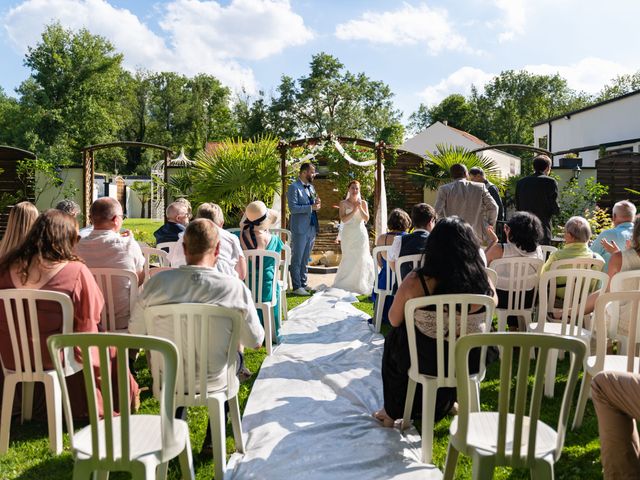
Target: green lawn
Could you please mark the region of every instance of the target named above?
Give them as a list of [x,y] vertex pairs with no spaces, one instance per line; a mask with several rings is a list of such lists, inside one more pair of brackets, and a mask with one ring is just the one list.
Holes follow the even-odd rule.
[[123,224],[123,227],[132,231],[136,240],[144,242],[151,246],[155,246],[155,239],[153,236],[153,232],[163,225],[163,221],[151,219],[131,218],[132,219],[126,218]]
[[[68,451],[59,456],[49,454],[46,423],[31,422],[20,425],[18,420],[13,422],[9,453],[0,459],[0,479],[70,479],[73,463]],[[599,445],[597,423],[592,405],[589,401],[582,427],[578,432],[568,431],[562,457],[556,465],[556,478],[563,479],[575,478],[592,479],[601,477],[601,469],[599,461]],[[212,458],[198,454],[203,442],[207,423],[206,408],[190,408],[188,418],[197,479],[209,479],[213,477],[214,471]],[[555,400],[544,400],[542,419],[552,426],[556,425],[560,402],[559,393],[563,390],[568,364],[567,360],[559,362]],[[242,412],[254,381],[266,354],[262,347],[258,350],[245,350],[245,356],[248,368],[254,373],[251,379],[241,385],[239,394]],[[450,418],[446,418],[436,425],[434,436],[434,463],[442,469],[446,456]],[[481,400],[484,407],[496,409],[497,395],[497,363],[488,368],[487,379],[482,383]],[[150,377],[144,358],[139,358],[137,365],[139,373],[140,387],[150,387]],[[141,410],[145,412],[157,412],[158,404],[151,396],[149,390],[142,393]],[[470,460],[461,454],[456,477],[460,479],[471,478]],[[494,478],[529,478],[528,471],[513,471],[499,467]],[[373,303],[363,295],[355,306],[372,317],[373,313]],[[227,427],[227,453],[231,454],[235,448],[230,426]],[[307,297],[288,296],[288,304],[290,309],[302,303]],[[172,464],[168,478],[179,478],[177,465]],[[127,474],[120,473],[110,476],[114,479],[129,478]],[[65,433],[65,446],[68,447],[68,437]],[[574,405],[578,402],[576,393]]]

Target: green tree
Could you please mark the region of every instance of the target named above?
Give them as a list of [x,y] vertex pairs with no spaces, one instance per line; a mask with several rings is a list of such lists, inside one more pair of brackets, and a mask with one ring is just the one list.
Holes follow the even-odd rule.
[[620,75],[613,79],[610,84],[604,86],[597,96],[595,101],[602,101],[617,97],[636,90],[640,89],[640,70],[637,73],[631,74]]
[[238,135],[245,140],[253,139],[266,133],[271,127],[269,116],[269,105],[262,91],[259,92],[257,98],[253,99],[243,90],[237,96],[233,106],[233,114],[236,124]]
[[79,149],[89,144],[113,140],[120,128],[119,120],[122,112],[115,100],[121,97],[123,89],[122,55],[116,52],[111,43],[102,37],[94,35],[84,28],[76,32],[63,28],[58,22],[45,27],[40,43],[29,48],[24,63],[31,71],[30,77],[19,86],[18,91],[21,95],[22,114],[29,117],[31,142],[39,154],[43,154],[55,164],[65,163],[77,157]]
[[324,134],[359,137],[378,140],[384,132],[389,132],[389,127],[400,124],[400,112],[394,108],[392,100],[393,94],[388,86],[382,82],[372,80],[362,73],[354,74],[346,70],[343,64],[336,57],[323,53],[312,56],[309,74],[296,80],[284,75],[270,107],[270,118],[273,132],[286,138],[292,138],[298,136],[318,136]]
[[134,181],[130,187],[137,195],[141,203],[141,218],[147,218],[146,211],[146,207],[149,206],[149,212],[150,214],[151,188],[151,182]]
[[409,128],[415,133],[423,130],[437,121],[446,122],[451,126],[465,131],[469,131],[473,129],[473,121],[472,108],[465,97],[460,94],[452,94],[445,98],[437,105],[431,107],[421,104],[416,112],[412,113],[409,119]]

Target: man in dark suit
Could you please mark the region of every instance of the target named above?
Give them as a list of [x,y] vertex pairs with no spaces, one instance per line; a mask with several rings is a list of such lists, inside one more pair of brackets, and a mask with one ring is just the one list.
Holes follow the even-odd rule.
[[559,212],[558,197],[558,185],[556,180],[548,176],[551,170],[551,159],[545,155],[538,155],[533,160],[534,174],[523,178],[516,185],[516,209],[519,211],[526,211],[532,213],[538,217],[542,223],[544,236],[540,244],[550,245],[552,233],[551,217]]

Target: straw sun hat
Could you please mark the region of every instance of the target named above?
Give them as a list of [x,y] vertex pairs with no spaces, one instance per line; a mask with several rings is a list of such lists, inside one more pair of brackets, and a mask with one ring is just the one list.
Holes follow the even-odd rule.
[[260,230],[267,230],[277,223],[279,215],[277,211],[272,209],[268,209],[262,201],[254,201],[247,205],[241,224],[246,225],[253,224],[254,228]]

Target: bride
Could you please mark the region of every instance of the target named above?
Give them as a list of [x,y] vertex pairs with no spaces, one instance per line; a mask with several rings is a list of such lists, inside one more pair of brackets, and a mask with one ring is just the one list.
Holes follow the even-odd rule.
[[365,225],[369,218],[367,202],[360,197],[360,183],[356,180],[349,182],[347,198],[340,202],[340,219],[342,223],[341,242],[342,258],[335,279],[333,287],[360,294],[367,294],[371,292],[374,281],[374,265],[370,250],[369,237]]

